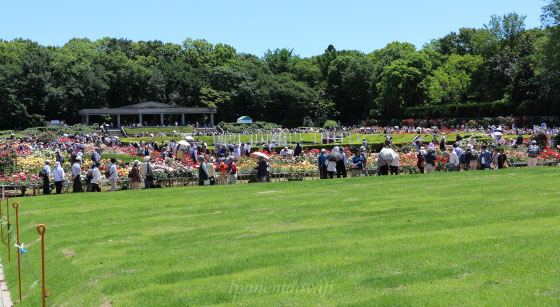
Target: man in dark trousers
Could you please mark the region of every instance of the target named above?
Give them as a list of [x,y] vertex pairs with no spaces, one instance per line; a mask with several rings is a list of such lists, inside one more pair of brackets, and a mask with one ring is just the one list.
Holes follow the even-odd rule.
[[45,164],[42,171],[43,189],[43,194],[48,195],[46,194],[50,194],[50,182],[49,178],[51,173],[50,162],[49,160],[45,160]]

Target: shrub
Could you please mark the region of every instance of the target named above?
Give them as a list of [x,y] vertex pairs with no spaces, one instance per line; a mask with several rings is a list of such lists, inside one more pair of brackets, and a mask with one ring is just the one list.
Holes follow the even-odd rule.
[[249,131],[261,129],[269,130],[271,129],[279,128],[283,127],[279,125],[274,123],[264,122],[254,122],[250,124],[233,123],[229,123],[221,122],[217,125],[221,128],[226,131],[234,133],[241,133],[246,130]]
[[328,129],[336,128],[338,127],[338,123],[336,121],[332,120],[328,120],[323,124],[323,128]]

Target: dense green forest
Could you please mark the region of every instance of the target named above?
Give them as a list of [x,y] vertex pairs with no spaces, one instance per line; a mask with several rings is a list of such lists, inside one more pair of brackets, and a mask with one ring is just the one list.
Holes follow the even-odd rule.
[[307,58],[298,57],[291,49],[268,50],[262,57],[237,52],[232,46],[188,39],[181,44],[109,38],[92,41],[85,39],[73,39],[61,47],[46,46],[27,40],[0,41],[0,128],[7,129],[41,126],[44,120],[60,119],[72,123],[79,122],[78,109],[116,107],[152,100],[183,106],[211,106],[219,108],[216,121],[232,121],[242,115],[250,115],[255,120],[279,123],[285,126],[320,125],[328,119],[338,120],[348,125],[370,119],[497,116],[502,115],[560,115],[560,0],[549,0],[543,11],[541,28],[527,29],[524,23],[525,17],[514,13],[493,17],[481,28],[463,28],[428,43],[420,49],[409,43],[393,42],[382,49],[367,53],[349,50],[338,50],[330,44],[323,54]]

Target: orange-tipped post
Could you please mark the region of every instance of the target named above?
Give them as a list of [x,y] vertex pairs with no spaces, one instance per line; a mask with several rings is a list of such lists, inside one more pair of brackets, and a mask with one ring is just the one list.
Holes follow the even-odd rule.
[[44,236],[46,231],[46,227],[44,224],[40,224],[36,226],[37,230],[41,237],[41,246],[42,266],[42,307],[46,307],[46,300],[47,294],[46,294],[45,273],[45,266],[44,245],[44,241],[45,243]]
[[[15,210],[16,224],[16,233],[17,245],[21,247],[21,244],[19,232],[19,225],[18,210],[19,204],[18,202],[14,202],[13,201],[12,206]],[[21,278],[21,251],[22,250],[18,249],[18,276],[19,296],[19,300],[21,303],[22,299]]]
[[11,228],[10,220],[9,209],[9,205],[10,204],[6,203],[6,207],[7,225],[7,241],[8,255],[8,259],[9,263],[11,261],[10,248],[10,226]]

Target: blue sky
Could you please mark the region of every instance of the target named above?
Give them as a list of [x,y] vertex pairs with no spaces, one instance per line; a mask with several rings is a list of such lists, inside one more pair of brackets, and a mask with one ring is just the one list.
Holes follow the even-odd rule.
[[2,0],[0,4],[0,38],[6,40],[17,38],[27,38],[45,45],[62,45],[73,37],[86,37],[93,40],[107,36],[135,40],[151,40],[156,39],[166,42],[180,43],[186,38],[204,38],[213,43],[228,43],[239,51],[262,56],[267,49],[288,47],[301,56],[320,55],[329,44],[333,44],[338,50],[345,49],[359,50],[367,53],[380,48],[393,41],[411,42],[419,47],[434,38],[438,38],[461,27],[481,27],[488,22],[492,14],[502,15],[514,11],[527,17],[526,23],[528,28],[540,26],[541,7],[546,3],[541,0],[385,0],[356,1],[306,0],[262,1],[252,0],[198,0],[194,1],[164,0],[111,0],[84,1],[76,0]]

